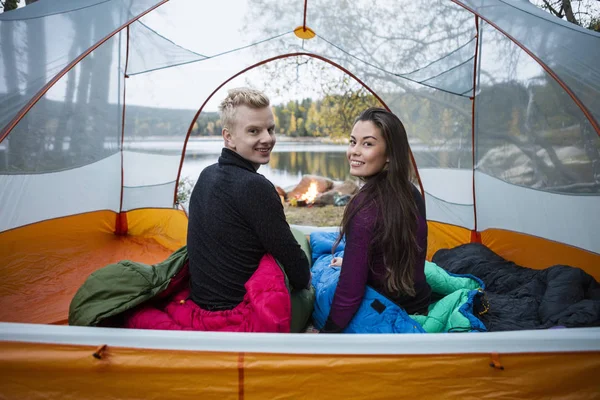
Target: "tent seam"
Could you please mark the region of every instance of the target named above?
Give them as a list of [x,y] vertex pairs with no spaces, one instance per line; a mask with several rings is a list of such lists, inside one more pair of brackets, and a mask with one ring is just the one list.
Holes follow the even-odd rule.
[[129,74],[129,76],[139,75],[151,72],[170,68],[193,63],[200,62],[207,60],[212,59],[231,53],[238,51],[276,39],[294,32],[293,31],[289,31],[257,42],[252,43],[248,45],[236,48],[220,53],[210,56],[203,56],[204,58],[184,62],[162,67],[156,68],[151,69]]
[[9,18],[4,19],[0,18],[0,21],[21,21],[38,19],[43,18],[50,16],[63,14],[67,14],[73,12],[81,10],[88,8],[95,7],[102,4],[113,1],[114,0],[103,0],[105,1],[100,1],[97,3],[82,7],[73,9],[67,11],[57,12],[52,13],[34,17],[9,19]]
[[319,35],[316,35],[321,39],[330,45],[336,48],[351,57],[365,64],[383,72],[390,75],[403,79],[405,79],[411,82],[415,83],[437,90],[454,95],[461,97],[469,97],[446,89],[444,89],[431,85],[422,82],[408,77],[401,74],[390,71],[363,60],[331,42]]
[[[552,24],[580,33],[588,35],[592,37],[598,38],[600,35],[594,34],[596,33],[580,26],[581,29],[579,29],[550,20],[552,19],[547,19],[532,13],[528,11],[514,6],[514,5],[507,3],[503,0],[496,0],[498,1],[506,5],[506,6],[527,14],[538,19],[540,19]],[[549,16],[552,14],[548,14]],[[578,26],[580,25],[575,25]]]

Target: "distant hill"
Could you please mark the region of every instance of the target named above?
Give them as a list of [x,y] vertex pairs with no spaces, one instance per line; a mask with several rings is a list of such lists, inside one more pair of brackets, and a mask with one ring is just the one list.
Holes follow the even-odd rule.
[[[126,105],[126,133],[140,137],[149,136],[180,136],[186,134],[197,110],[191,109],[174,109],[151,107],[135,105]],[[71,110],[67,110],[65,102],[43,99],[34,107],[45,107],[45,113],[47,127],[57,127],[71,119],[77,119],[77,103],[70,105]],[[192,135],[201,136],[220,134],[220,120],[218,112],[202,112],[192,131]],[[107,104],[98,105],[93,102],[85,107],[91,108],[87,113],[92,118],[98,116],[108,123],[105,125],[119,126],[120,124],[114,124],[115,119],[120,122],[122,114],[122,106],[115,104]]]

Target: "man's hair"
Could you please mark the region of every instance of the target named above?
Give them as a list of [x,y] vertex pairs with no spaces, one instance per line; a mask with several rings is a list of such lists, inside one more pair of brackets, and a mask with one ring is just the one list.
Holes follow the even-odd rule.
[[235,114],[237,107],[244,105],[251,108],[258,109],[266,107],[270,105],[270,99],[262,92],[255,89],[245,87],[230,89],[226,98],[220,103],[219,108],[221,115],[221,120],[223,128],[232,129],[235,123]]

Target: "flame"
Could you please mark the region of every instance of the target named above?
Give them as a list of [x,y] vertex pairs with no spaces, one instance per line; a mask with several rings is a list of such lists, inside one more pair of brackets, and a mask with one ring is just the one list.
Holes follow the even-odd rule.
[[318,193],[317,187],[317,183],[312,181],[306,193],[303,194],[300,198],[300,200],[305,200],[308,204],[313,203]]

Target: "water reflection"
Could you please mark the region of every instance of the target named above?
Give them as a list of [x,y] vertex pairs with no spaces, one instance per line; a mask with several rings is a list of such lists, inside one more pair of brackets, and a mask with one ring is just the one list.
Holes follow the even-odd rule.
[[[263,175],[274,184],[286,188],[296,185],[300,180],[302,175],[309,174],[317,175],[340,181],[348,179],[353,179],[349,174],[349,167],[345,157],[345,152],[333,152],[329,151],[323,152],[301,151],[288,151],[284,152],[274,152],[268,165],[261,166],[258,172]],[[196,181],[201,171],[218,160],[219,154],[196,154],[186,156],[182,170],[182,177],[187,177],[193,181]],[[341,147],[345,150],[345,145]]]
[[296,152],[276,153],[272,154],[271,161],[268,166],[275,171],[286,171],[293,175],[300,175],[309,173],[315,175],[324,176],[336,180],[344,180],[350,178],[348,162],[347,163],[345,152]]
[[[284,142],[277,144],[268,165],[261,166],[258,172],[275,184],[284,188],[288,188],[297,184],[303,175],[308,174],[323,176],[334,180],[341,181],[348,179],[355,179],[349,173],[349,167],[345,154],[347,145],[340,145],[297,142]],[[462,151],[451,151],[447,148],[437,149],[413,146],[413,153],[419,168],[446,167],[470,168],[471,159],[470,149]],[[213,142],[205,142],[196,149],[188,151],[182,169],[182,177],[187,177],[194,183],[203,169],[212,164],[217,162],[222,146],[222,140]]]

